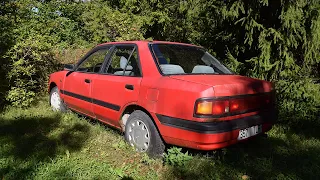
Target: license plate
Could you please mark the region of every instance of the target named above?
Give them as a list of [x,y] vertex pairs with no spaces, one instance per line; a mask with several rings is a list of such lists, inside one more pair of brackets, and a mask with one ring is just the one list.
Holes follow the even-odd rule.
[[255,125],[257,126],[253,126],[248,128],[243,129],[239,131],[238,140],[241,140],[246,139],[250,137],[258,134],[262,132],[262,126],[260,125]]

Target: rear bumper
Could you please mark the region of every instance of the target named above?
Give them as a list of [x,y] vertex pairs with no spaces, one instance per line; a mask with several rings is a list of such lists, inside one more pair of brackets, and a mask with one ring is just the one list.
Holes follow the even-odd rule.
[[262,132],[265,132],[271,129],[273,124],[277,120],[277,116],[276,111],[265,111],[255,115],[243,117],[231,120],[224,121],[206,122],[199,122],[170,117],[157,114],[157,118],[161,124],[159,128],[161,134],[163,138],[168,144],[172,144],[195,149],[204,150],[212,150],[222,148],[238,142],[237,138],[240,130],[246,128],[257,125],[262,125]]

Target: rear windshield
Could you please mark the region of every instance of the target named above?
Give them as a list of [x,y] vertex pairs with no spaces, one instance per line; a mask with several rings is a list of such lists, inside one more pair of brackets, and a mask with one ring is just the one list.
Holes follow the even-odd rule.
[[193,46],[174,44],[151,44],[151,49],[156,58],[157,64],[160,68],[163,74],[169,74],[173,75],[182,74],[232,74],[232,72],[223,65],[215,58],[210,54],[202,48],[197,47]]

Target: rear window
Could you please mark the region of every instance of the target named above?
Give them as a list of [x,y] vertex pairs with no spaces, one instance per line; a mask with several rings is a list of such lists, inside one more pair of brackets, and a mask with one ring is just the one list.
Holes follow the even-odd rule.
[[197,47],[193,46],[174,44],[151,44],[151,49],[156,59],[157,64],[162,73],[167,75],[172,74],[170,75],[187,74],[233,74],[230,70],[223,65],[215,58],[209,53],[202,48]]

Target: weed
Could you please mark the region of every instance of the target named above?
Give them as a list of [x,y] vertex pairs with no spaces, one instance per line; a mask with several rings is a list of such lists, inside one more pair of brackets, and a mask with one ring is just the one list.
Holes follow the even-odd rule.
[[180,166],[181,166],[185,165],[187,161],[191,160],[192,158],[189,154],[188,156],[188,152],[184,153],[181,152],[182,148],[173,147],[167,150],[169,151],[164,155],[164,159],[167,164],[175,166],[175,165]]
[[147,165],[153,165],[156,161],[156,160],[151,158],[145,153],[144,153],[141,158],[140,162]]

